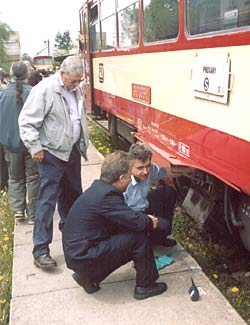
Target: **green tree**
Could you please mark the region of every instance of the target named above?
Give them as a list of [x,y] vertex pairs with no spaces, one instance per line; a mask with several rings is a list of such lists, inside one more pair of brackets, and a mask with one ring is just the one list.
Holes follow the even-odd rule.
[[68,53],[71,48],[72,48],[73,44],[73,43],[71,39],[69,30],[66,30],[62,35],[59,31],[57,34],[55,40],[55,47],[61,50],[66,50]]
[[24,53],[23,52],[21,59],[23,61],[28,61],[32,63],[32,58],[28,55],[30,54]]
[[9,26],[5,23],[0,21],[0,68],[2,68],[7,71],[9,70],[10,65],[8,56],[6,52],[5,45],[5,44],[8,40],[12,32],[12,31]]
[[148,42],[159,41],[174,38],[178,35],[179,25],[178,0],[149,0],[144,2],[144,8],[143,26],[144,30],[144,40]]

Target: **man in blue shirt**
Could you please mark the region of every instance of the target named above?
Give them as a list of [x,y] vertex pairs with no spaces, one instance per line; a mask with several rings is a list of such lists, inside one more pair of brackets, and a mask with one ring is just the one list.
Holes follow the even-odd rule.
[[[162,182],[162,184],[153,190],[150,190],[150,184],[174,175],[164,167],[160,167],[156,164],[151,162],[152,156],[152,151],[140,142],[131,145],[129,152],[134,161],[132,172],[131,181],[127,188],[126,192],[124,192],[124,198],[129,207],[136,211],[142,211],[155,216],[160,217],[157,229],[154,230],[151,235],[152,243],[167,246],[172,246],[176,245],[176,241],[166,237],[171,235],[173,214],[176,202],[176,191],[170,186]],[[187,171],[186,167],[184,167],[179,170],[180,172]]]

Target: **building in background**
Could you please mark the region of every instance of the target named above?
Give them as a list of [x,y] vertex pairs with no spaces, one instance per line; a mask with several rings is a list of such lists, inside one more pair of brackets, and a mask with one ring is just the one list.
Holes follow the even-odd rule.
[[21,53],[20,40],[19,32],[15,31],[10,35],[10,36],[9,40],[5,43],[5,47],[7,55],[9,56],[9,60],[11,63],[16,61],[20,61],[21,57]]

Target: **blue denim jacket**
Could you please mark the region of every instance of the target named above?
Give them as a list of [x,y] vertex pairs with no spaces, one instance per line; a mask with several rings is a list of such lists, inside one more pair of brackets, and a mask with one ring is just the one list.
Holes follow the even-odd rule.
[[[9,83],[5,89],[0,91],[0,143],[4,146],[10,151],[16,153],[24,152],[26,150],[24,145],[20,137],[18,122],[18,118],[22,108],[18,107],[16,103],[16,84],[15,82]],[[29,84],[23,83],[22,86],[22,92],[21,96],[24,102],[25,102],[32,88]]]

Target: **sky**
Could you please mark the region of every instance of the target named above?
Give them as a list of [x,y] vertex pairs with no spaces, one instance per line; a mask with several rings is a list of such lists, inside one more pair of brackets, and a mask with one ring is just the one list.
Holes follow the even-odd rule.
[[[67,30],[69,30],[72,41],[74,42],[78,35],[80,27],[79,22],[79,11],[83,3],[83,0],[71,0],[67,1],[57,0],[1,0],[0,9],[0,21],[8,24],[13,31],[18,31],[20,36],[21,50],[21,54],[26,53],[32,57],[47,46],[44,42],[49,40],[51,53],[52,51],[56,35],[59,31],[62,35]],[[48,54],[47,49],[42,54]]]

